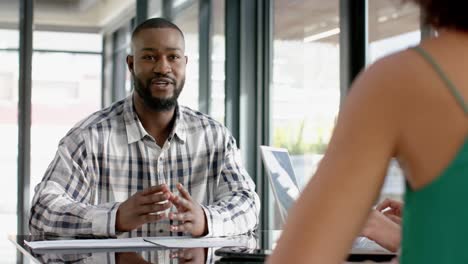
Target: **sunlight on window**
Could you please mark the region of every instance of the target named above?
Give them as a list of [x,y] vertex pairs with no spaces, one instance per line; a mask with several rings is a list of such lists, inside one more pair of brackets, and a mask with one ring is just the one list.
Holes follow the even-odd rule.
[[[276,0],[274,14],[273,67],[271,89],[271,137],[273,146],[288,149],[291,156],[291,161],[298,181],[305,184],[313,174],[326,149],[334,127],[339,108],[340,99],[339,72],[340,65],[339,60],[339,1],[327,1],[321,2]],[[270,201],[270,207],[273,212],[272,228],[279,228],[280,219],[275,205]]]
[[[102,37],[98,34],[40,32],[33,32],[39,47],[42,37],[63,45],[51,46],[51,51],[43,51],[46,47],[33,53],[32,78],[32,115],[31,138],[31,198],[34,193],[34,187],[39,183],[55,154],[60,139],[79,121],[101,108],[101,68],[102,58],[100,52],[102,48]],[[87,51],[90,53],[73,53],[73,51]],[[74,41],[74,45],[68,45],[70,40]],[[60,47],[67,50],[59,52]],[[80,50],[71,50],[73,47]]]

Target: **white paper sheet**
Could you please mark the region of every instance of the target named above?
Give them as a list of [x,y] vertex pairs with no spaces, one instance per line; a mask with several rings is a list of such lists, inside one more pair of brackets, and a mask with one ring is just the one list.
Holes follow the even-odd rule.
[[155,247],[155,245],[145,241],[140,237],[136,238],[127,238],[105,239],[82,239],[60,240],[29,241],[25,240],[25,244],[34,249],[90,249],[113,248],[133,248],[135,247],[140,248],[151,247]]
[[144,240],[155,244],[161,246],[169,248],[202,248],[219,247],[223,247],[246,246],[247,243],[246,240],[238,237],[224,237],[202,238],[173,237],[163,239],[156,237],[149,238],[144,238]]
[[139,237],[135,238],[98,239],[81,239],[59,240],[29,241],[25,240],[25,244],[29,246],[32,249],[50,250],[75,249],[101,249],[124,248],[153,248],[157,247],[180,248],[218,247],[235,246],[245,246],[247,242],[243,239],[238,237],[210,238],[173,237]]

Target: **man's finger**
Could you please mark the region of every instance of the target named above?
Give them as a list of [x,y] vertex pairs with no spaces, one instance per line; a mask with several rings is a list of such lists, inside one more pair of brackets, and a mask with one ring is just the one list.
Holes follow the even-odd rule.
[[192,209],[192,203],[189,201],[181,197],[177,196],[172,199],[171,200],[172,203],[177,207],[178,211],[183,211],[183,209],[190,210]]
[[161,184],[159,185],[153,186],[143,190],[139,193],[142,195],[148,195],[160,192],[164,192],[169,191],[169,190],[166,184]]
[[181,198],[177,196],[172,196],[169,200],[176,208],[178,212],[183,212],[188,210],[182,206],[180,202],[180,200]]
[[184,198],[190,201],[192,200],[192,198],[188,191],[187,191],[181,183],[178,183],[177,186],[177,188]]
[[151,194],[143,196],[138,197],[137,202],[137,204],[142,205],[152,204],[166,201],[169,199],[170,195],[170,194],[161,192],[159,193]]
[[140,221],[142,224],[156,222],[165,218],[165,214],[163,213],[159,213],[161,214],[149,214],[141,215],[140,217]]
[[151,213],[155,213],[167,210],[168,209],[172,206],[172,203],[168,202],[164,203],[157,204],[159,203],[144,205],[139,207],[137,211],[140,215],[148,214]]

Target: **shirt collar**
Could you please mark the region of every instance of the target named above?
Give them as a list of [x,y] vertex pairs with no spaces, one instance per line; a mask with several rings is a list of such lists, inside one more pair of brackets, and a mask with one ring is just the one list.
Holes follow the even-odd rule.
[[[133,97],[133,92],[125,99],[124,106],[124,119],[126,132],[127,136],[128,144],[131,144],[138,141],[143,139],[146,136],[150,136],[144,128],[140,120],[139,119],[134,106]],[[173,131],[169,134],[168,140],[172,140],[173,138],[177,138],[184,145],[186,138],[186,124],[184,118],[183,111],[182,107],[178,106],[176,108],[176,118]]]

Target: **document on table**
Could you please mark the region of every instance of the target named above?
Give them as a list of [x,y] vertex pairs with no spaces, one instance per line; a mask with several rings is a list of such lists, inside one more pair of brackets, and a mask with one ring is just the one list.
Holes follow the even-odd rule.
[[219,237],[201,238],[179,237],[174,237],[162,239],[157,237],[147,237],[149,238],[144,238],[144,240],[163,247],[172,248],[200,248],[223,247],[227,247],[246,246],[247,244],[246,240],[239,237]]
[[135,238],[126,238],[104,239],[67,239],[53,240],[31,241],[23,241],[32,249],[92,249],[115,248],[134,248],[155,247],[155,245],[147,242],[141,237]]
[[134,238],[87,239],[62,239],[58,240],[24,241],[32,250],[42,250],[83,249],[95,249],[140,248],[169,247],[167,248],[188,248],[211,247],[242,246],[246,244],[246,240],[238,237],[195,238],[189,237],[138,237]]

